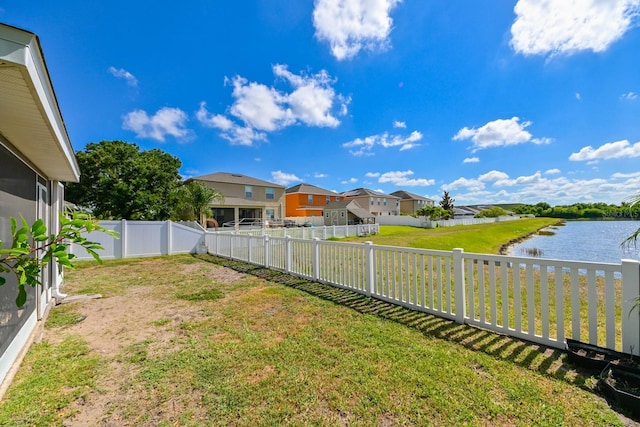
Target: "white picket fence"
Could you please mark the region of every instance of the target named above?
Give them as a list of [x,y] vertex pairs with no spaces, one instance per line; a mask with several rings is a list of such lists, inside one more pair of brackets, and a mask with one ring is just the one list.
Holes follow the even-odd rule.
[[565,348],[565,338],[571,338],[638,355],[640,348],[640,316],[637,310],[632,311],[633,301],[640,293],[640,261],[624,260],[619,264],[584,262],[466,253],[461,249],[443,251],[416,249],[320,240],[319,235],[314,238],[217,232],[206,234],[205,241],[209,253],[282,271],[315,281],[346,289],[398,305],[556,348]]

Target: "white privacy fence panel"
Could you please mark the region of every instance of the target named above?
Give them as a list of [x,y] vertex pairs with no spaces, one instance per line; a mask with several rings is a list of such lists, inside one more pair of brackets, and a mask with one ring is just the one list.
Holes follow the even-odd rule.
[[[597,263],[466,253],[461,249],[441,251],[359,244],[285,237],[251,236],[227,233],[206,236],[209,253],[243,260],[279,270],[312,280],[347,289],[388,302],[453,320],[557,348],[564,348],[567,337],[638,355],[640,347],[640,312],[631,310],[634,300],[640,293],[640,261],[624,260],[619,264]],[[344,232],[354,232],[345,226]]]
[[[117,232],[117,239],[102,232],[94,232],[86,236],[89,240],[99,242],[105,250],[99,251],[100,256],[105,259],[174,254],[195,252],[204,240],[204,231],[170,221],[132,221],[123,220],[119,221],[100,221],[98,225]],[[80,260],[94,259],[80,246],[72,243],[71,252]]]

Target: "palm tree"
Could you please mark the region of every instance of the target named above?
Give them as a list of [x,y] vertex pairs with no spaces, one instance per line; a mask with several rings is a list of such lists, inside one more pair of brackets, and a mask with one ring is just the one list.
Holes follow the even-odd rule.
[[191,181],[178,188],[173,195],[174,217],[181,219],[197,219],[201,226],[206,227],[206,219],[211,213],[211,209],[210,204],[215,201],[220,202],[224,200],[224,196],[212,188],[203,183],[196,181]]
[[206,229],[206,219],[211,213],[211,209],[210,204],[215,201],[220,202],[224,200],[224,196],[213,188],[209,187],[201,182],[191,181],[186,185],[190,195],[190,204],[194,212],[199,219],[200,224]]
[[[640,237],[640,228],[639,228],[629,236],[622,242],[621,246],[630,246],[631,244],[636,245],[638,240]],[[629,207],[631,208],[639,204],[640,204],[640,193],[633,196],[628,200],[630,203]],[[640,310],[640,296],[638,296],[635,301],[635,304],[632,310],[636,309]]]
[[[638,240],[640,237],[640,228],[639,228],[624,240],[622,244],[628,246],[632,244],[636,245]],[[629,203],[627,207],[632,208],[640,204],[640,193],[629,198],[628,201]]]

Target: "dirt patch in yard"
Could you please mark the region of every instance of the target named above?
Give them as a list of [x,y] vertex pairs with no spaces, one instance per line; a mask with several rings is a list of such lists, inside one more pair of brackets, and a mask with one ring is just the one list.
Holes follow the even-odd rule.
[[[45,330],[43,339],[53,344],[61,342],[67,335],[80,335],[86,340],[91,350],[103,356],[105,361],[104,374],[100,378],[95,391],[75,402],[69,410],[77,414],[65,421],[66,426],[109,425],[131,426],[119,409],[136,399],[135,377],[139,374],[134,364],[128,363],[128,358],[135,357],[138,350],[152,356],[160,351],[170,351],[181,334],[181,326],[187,322],[195,322],[208,316],[202,309],[189,302],[174,298],[170,285],[167,293],[154,284],[139,283],[135,286],[125,286],[119,295],[106,295],[102,298],[79,300],[65,305],[81,315],[82,321],[72,326]],[[196,263],[183,265],[181,271],[173,271],[172,274],[199,277],[212,283],[236,283],[245,275],[227,268],[209,264]],[[188,409],[198,418],[198,407],[185,408],[186,399],[172,399],[158,407],[146,408],[144,402],[140,402],[139,410],[149,413],[148,425],[156,425],[159,420],[173,419]],[[75,288],[81,287],[82,276],[91,274],[91,269],[83,269],[71,274],[70,285],[64,290],[72,296]],[[163,269],[162,263],[156,260],[142,262],[137,266],[150,269]],[[193,402],[198,402],[197,396],[191,396]],[[158,275],[162,276],[163,272],[159,270]],[[139,419],[135,424],[140,426]]]

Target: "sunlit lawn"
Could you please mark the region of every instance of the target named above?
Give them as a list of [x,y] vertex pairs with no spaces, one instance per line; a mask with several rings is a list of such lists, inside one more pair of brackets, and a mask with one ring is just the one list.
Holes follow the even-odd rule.
[[[149,298],[159,294],[168,302],[189,300],[192,311],[204,314],[196,320],[156,322],[151,327],[176,334],[171,346],[165,347],[146,339],[127,347],[116,361],[136,375],[120,389],[121,395],[135,398],[115,399],[109,418],[125,420],[131,425],[442,425],[621,425],[616,416],[593,392],[594,380],[580,375],[564,365],[561,351],[539,352],[539,347],[394,306],[344,291],[249,265],[208,257],[173,256],[154,259],[154,268],[140,267],[142,260],[108,261],[102,266],[83,264],[80,269],[68,273],[66,292],[101,292],[107,297],[125,291],[117,286],[150,287]],[[77,400],[98,398],[104,392],[100,383],[112,373],[108,367],[114,362],[87,348],[82,336],[72,334],[60,344],[42,343],[33,346],[0,408],[0,425],[66,425],[79,407]],[[196,272],[211,266],[205,259],[256,274],[233,284],[208,280],[201,274],[175,274],[184,263],[192,264]],[[66,334],[65,324],[74,322],[73,308],[53,309],[48,328],[57,328],[55,333]],[[180,410],[161,412],[172,407]]]

